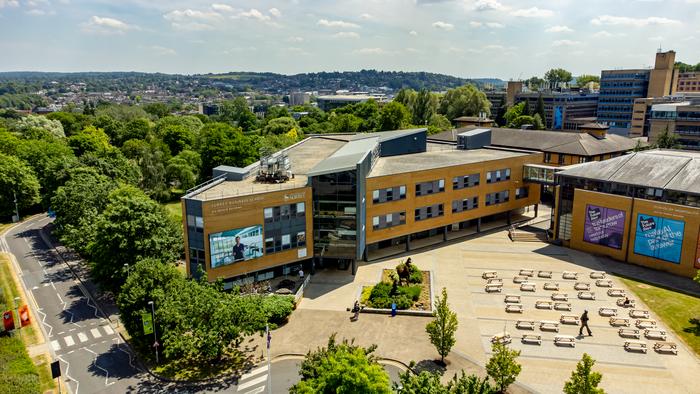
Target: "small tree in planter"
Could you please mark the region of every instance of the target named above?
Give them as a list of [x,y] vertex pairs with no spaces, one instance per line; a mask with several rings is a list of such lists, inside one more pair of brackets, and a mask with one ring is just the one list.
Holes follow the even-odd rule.
[[486,366],[488,376],[492,378],[501,393],[505,392],[508,386],[514,382],[521,371],[522,367],[515,359],[520,355],[520,351],[510,350],[506,345],[496,341],[492,346],[493,355],[489,360]]
[[584,353],[581,360],[577,365],[576,370],[572,372],[570,380],[565,383],[563,391],[567,394],[605,394],[604,390],[597,387],[602,379],[602,375],[597,372],[593,372],[592,368],[596,361],[586,353]]
[[434,320],[427,324],[426,329],[432,343],[436,348],[441,357],[441,363],[444,364],[444,360],[456,342],[455,335],[458,325],[457,317],[455,313],[449,309],[449,305],[447,301],[447,293],[445,287],[442,290],[442,297],[438,296],[435,302],[435,308],[433,314]]

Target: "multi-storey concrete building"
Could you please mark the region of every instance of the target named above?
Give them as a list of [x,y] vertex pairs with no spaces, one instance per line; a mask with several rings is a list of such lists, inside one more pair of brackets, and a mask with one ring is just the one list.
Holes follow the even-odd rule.
[[681,149],[700,150],[700,97],[693,100],[671,103],[655,104],[651,106],[651,110],[649,134],[649,143],[655,143],[660,135],[666,131],[675,134]]
[[684,73],[680,73],[678,77],[677,92],[682,93],[682,92],[689,93],[700,93],[700,72],[686,72]]
[[599,98],[597,93],[581,91],[565,91],[561,92],[555,91],[543,91],[541,92],[521,92],[516,95],[516,103],[527,101],[531,113],[535,112],[541,95],[544,104],[545,114],[543,121],[547,129],[556,130],[577,130],[576,118],[588,118],[595,117],[597,111]]

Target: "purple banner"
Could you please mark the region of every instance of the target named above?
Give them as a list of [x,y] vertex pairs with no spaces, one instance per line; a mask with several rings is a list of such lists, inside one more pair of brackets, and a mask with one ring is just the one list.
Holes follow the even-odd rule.
[[622,249],[623,236],[625,223],[625,212],[620,210],[592,205],[587,205],[585,214],[584,235],[584,241],[595,244],[597,244],[616,249]]

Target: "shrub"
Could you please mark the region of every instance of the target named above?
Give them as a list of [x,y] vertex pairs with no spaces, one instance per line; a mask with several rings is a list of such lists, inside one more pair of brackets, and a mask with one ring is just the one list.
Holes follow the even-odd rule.
[[263,297],[263,307],[270,323],[274,325],[280,325],[286,323],[294,308],[294,297],[292,296],[271,295]]
[[412,265],[411,267],[412,267],[409,279],[410,284],[411,283],[421,283],[423,279],[423,273],[416,267]]
[[419,299],[421,291],[421,287],[419,286],[401,286],[403,287],[399,287],[399,294],[407,297],[413,301],[417,301]]
[[371,288],[368,301],[368,305],[375,308],[387,309],[391,308],[392,303],[396,303],[398,309],[407,309],[411,307],[414,301],[418,300],[421,290],[421,286],[399,286],[396,293],[392,295],[392,284],[381,282]]
[[388,283],[384,282],[380,282],[373,287],[371,291],[369,299],[374,302],[374,300],[381,298],[388,298],[391,292],[392,285]]

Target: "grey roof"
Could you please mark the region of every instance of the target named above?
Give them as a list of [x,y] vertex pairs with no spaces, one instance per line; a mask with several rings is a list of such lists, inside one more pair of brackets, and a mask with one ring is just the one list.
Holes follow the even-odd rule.
[[445,151],[430,151],[419,153],[396,156],[381,157],[377,160],[368,177],[377,177],[389,175],[447,167],[517,157],[525,156],[533,153],[491,149],[455,150]]
[[[617,135],[609,134],[604,138],[597,138],[587,133],[534,130],[527,130],[503,128],[492,128],[491,145],[524,149],[583,156],[593,156],[618,152],[625,152],[633,149],[636,145],[636,140]],[[449,130],[428,137],[432,140],[451,142],[456,142],[458,135],[465,131],[472,130],[476,127],[467,127],[459,129]]]
[[357,164],[379,144],[380,138],[376,136],[372,138],[364,138],[350,141],[337,150],[327,158],[320,162],[307,173],[308,176],[315,176],[349,170],[355,169]]
[[565,176],[620,183],[696,194],[700,194],[700,152],[661,150],[638,152],[604,161],[584,163],[569,167],[557,174]]

